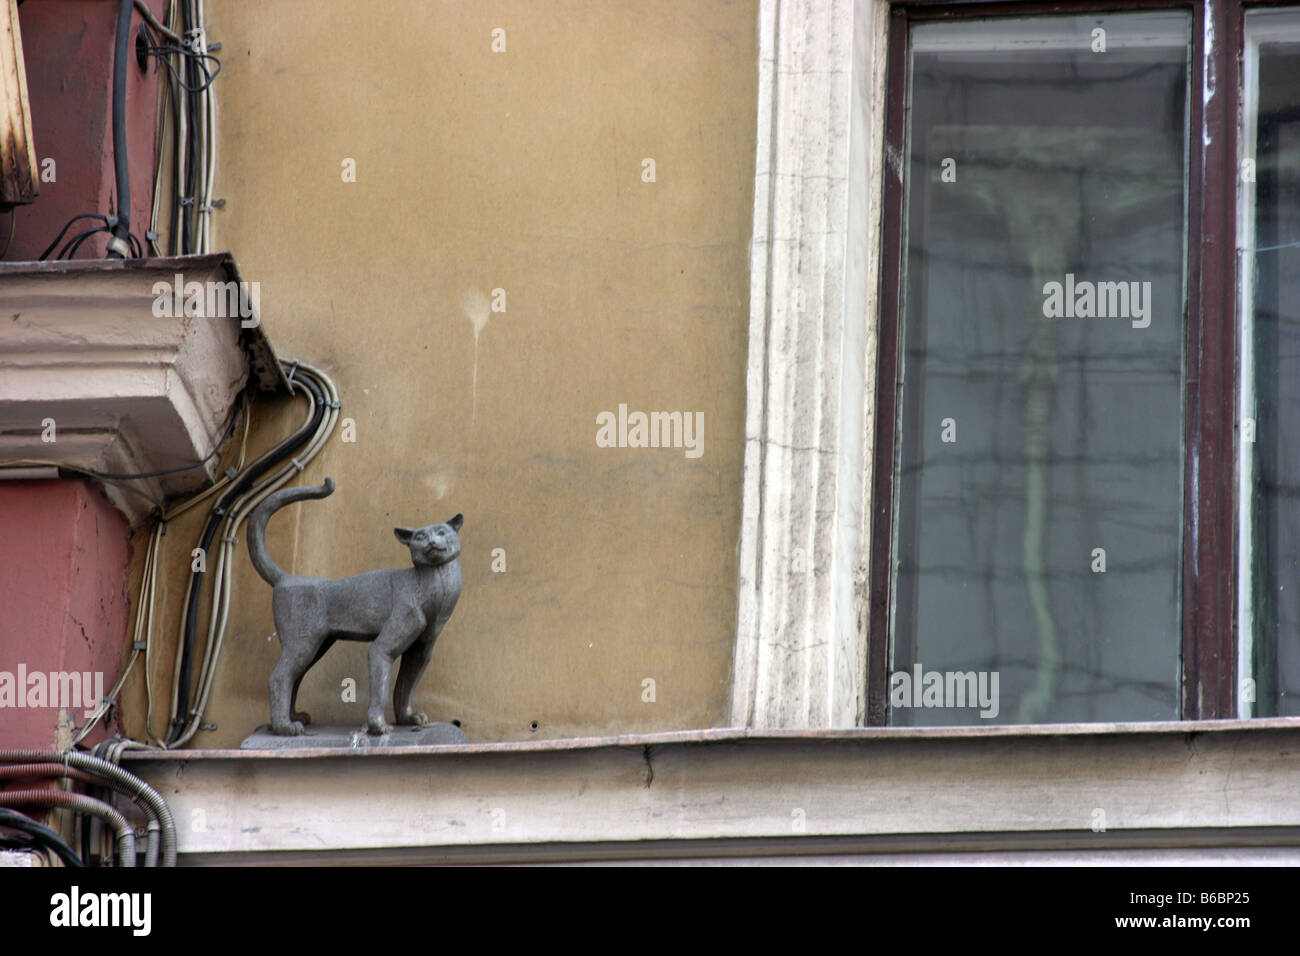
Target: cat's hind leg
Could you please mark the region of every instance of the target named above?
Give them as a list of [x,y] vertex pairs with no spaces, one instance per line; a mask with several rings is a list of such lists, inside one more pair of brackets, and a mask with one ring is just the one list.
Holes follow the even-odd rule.
[[292,710],[297,690],[303,676],[319,656],[322,647],[326,642],[326,634],[296,633],[281,626],[278,630],[283,647],[281,655],[270,676],[269,684],[273,732],[282,735],[296,736],[305,732],[303,722],[293,717]]
[[300,685],[307,672],[319,662],[335,642],[332,637],[323,642],[308,667],[295,679],[292,690],[290,715],[292,721],[306,725],[311,723],[311,718],[309,712],[297,710],[297,698]]

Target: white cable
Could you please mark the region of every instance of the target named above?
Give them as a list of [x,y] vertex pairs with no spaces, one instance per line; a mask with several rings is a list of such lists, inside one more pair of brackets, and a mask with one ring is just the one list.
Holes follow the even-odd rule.
[[[301,467],[311,462],[322,449],[335,429],[340,414],[337,388],[329,376],[319,369],[303,363],[294,363],[298,371],[311,377],[325,395],[325,414],[300,454],[232,503],[224,522],[225,528],[219,542],[213,574],[213,592],[211,598],[206,646],[195,689],[193,706],[177,739],[167,746],[172,749],[184,746],[202,726],[202,718],[212,691],[228,622],[230,604],[233,593],[233,568],[235,560],[235,546],[240,526],[264,499],[300,473]],[[306,387],[291,381],[292,387],[310,395]],[[312,405],[309,412],[314,416],[316,407]]]
[[[233,508],[226,521],[227,527],[219,554],[209,626],[208,641],[191,719],[184,732],[172,746],[176,747],[188,741],[197,730],[215,677],[215,665],[223,644],[233,586],[231,575],[234,559],[234,546],[238,528],[259,503],[297,474],[295,469],[285,466],[277,473],[247,493]],[[333,384],[326,378],[318,383],[331,395],[326,407],[326,414],[307,445],[303,461],[310,461],[321,449],[333,430],[338,415]]]

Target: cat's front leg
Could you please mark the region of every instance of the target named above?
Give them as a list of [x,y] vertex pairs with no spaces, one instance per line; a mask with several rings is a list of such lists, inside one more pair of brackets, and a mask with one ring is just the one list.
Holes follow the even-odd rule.
[[370,735],[380,736],[388,733],[390,729],[384,718],[384,705],[394,659],[389,656],[385,648],[377,641],[369,648],[370,694],[370,702],[367,712],[367,730]]
[[437,626],[432,626],[402,655],[400,668],[396,680],[393,701],[397,723],[404,725],[424,726],[430,722],[426,713],[414,710],[412,704],[414,691],[430,660],[437,634]]
[[[367,714],[367,730],[372,735],[387,734],[390,729],[384,720],[384,713],[394,662],[411,643],[410,634],[422,632],[428,622],[418,608],[409,607],[395,611],[369,648],[370,692],[370,702]],[[397,715],[400,721],[402,710],[397,708]]]

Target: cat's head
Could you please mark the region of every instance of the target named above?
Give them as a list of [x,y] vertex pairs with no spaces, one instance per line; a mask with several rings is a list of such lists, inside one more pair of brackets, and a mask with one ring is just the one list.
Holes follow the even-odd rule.
[[444,523],[430,525],[415,529],[397,527],[393,530],[398,540],[409,547],[414,565],[434,567],[447,563],[457,558],[461,552],[461,545],[458,533],[463,523],[463,514],[458,514]]

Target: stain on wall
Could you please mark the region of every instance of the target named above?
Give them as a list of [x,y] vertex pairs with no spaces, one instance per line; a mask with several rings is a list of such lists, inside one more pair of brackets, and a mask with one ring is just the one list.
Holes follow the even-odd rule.
[[[233,251],[245,279],[260,282],[263,323],[279,354],[318,364],[337,381],[356,441],[338,432],[301,481],[337,480],[332,498],[293,505],[271,521],[267,542],[278,563],[293,572],[338,577],[408,560],[391,528],[441,521],[463,510],[465,591],[415,698],[432,719],[460,721],[471,740],[511,740],[717,726],[725,722],[735,624],[757,72],[755,2],[578,3],[217,2],[209,2],[210,41],[221,41],[217,194],[228,201],[214,220],[215,247]],[[233,747],[268,716],[266,681],[277,655],[268,588],[252,569],[242,540],[232,612],[208,719],[218,726],[191,742],[196,747]],[[368,689],[364,644],[338,644],[304,681],[299,702],[319,722],[362,725]],[[635,444],[635,412],[679,412],[704,426],[699,457],[685,447],[600,447],[596,416],[622,406]],[[179,610],[198,516],[170,528],[164,581],[167,634],[154,662],[155,733],[163,730]],[[250,456],[272,445],[301,422],[301,408],[287,402],[255,405]],[[128,731],[142,735],[143,689],[133,678]],[[356,703],[340,699],[348,677],[357,680]],[[505,52],[492,51],[495,29],[504,30]]]

